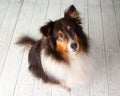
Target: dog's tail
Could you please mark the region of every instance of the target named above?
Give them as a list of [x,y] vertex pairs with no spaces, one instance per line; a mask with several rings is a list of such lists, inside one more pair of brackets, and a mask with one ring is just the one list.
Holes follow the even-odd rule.
[[32,38],[27,36],[23,36],[21,37],[20,37],[18,41],[15,43],[17,44],[28,47],[32,47],[33,43],[34,45],[35,43],[37,41]]

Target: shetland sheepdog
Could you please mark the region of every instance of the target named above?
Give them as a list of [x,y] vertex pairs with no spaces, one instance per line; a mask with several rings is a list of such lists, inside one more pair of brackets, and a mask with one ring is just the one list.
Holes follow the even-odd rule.
[[27,36],[24,36],[17,41],[17,44],[23,45],[27,46],[27,45],[31,46],[30,49],[28,58],[29,64],[29,69],[33,74],[35,76],[42,79],[45,83],[50,83],[63,86],[65,88],[69,88],[67,89],[73,88],[82,84],[88,79],[91,68],[90,59],[90,55],[89,57],[90,51],[90,41],[89,39],[84,32],[81,24],[81,20],[79,16],[79,13],[73,5],[72,5],[65,11],[64,16],[64,17],[59,19],[55,21],[50,21],[45,25],[40,28],[40,33],[42,33],[42,38],[39,40],[35,40]]

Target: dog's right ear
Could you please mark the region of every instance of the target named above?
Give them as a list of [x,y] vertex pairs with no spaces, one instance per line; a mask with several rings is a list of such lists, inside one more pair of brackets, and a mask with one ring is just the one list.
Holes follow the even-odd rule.
[[48,37],[52,29],[53,23],[51,20],[50,22],[49,22],[45,25],[40,28],[40,32],[45,36],[47,37],[47,35]]
[[75,5],[71,5],[68,9],[68,10],[65,11],[64,16],[66,18],[70,19],[70,18],[74,20],[75,20],[76,23],[81,24],[81,20],[79,14],[79,13],[74,6]]

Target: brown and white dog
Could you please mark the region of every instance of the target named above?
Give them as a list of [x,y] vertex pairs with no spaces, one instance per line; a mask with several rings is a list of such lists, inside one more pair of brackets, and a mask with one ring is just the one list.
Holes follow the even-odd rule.
[[23,36],[20,40],[18,40],[17,44],[25,45],[31,45],[29,53],[28,62],[29,60],[29,70],[37,77],[42,79],[45,83],[49,83],[61,85],[64,87],[68,88],[72,88],[80,85],[85,81],[88,79],[91,68],[90,61],[89,51],[90,49],[89,40],[85,33],[84,34],[83,29],[81,25],[81,20],[79,16],[79,14],[75,7],[72,5],[65,11],[64,16],[64,17],[58,20],[49,22],[45,25],[40,28],[40,33],[42,33],[43,34],[41,39],[37,41],[27,36]]

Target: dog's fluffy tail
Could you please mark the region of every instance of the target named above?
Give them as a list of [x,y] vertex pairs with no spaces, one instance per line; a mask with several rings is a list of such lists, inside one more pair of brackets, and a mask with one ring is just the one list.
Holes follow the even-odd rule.
[[31,47],[34,43],[35,45],[36,40],[35,40],[32,38],[27,36],[23,36],[21,37],[20,37],[18,41],[15,43],[17,44],[28,47]]

